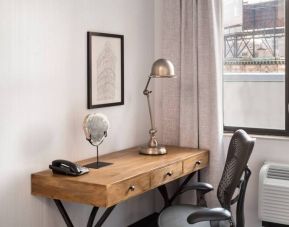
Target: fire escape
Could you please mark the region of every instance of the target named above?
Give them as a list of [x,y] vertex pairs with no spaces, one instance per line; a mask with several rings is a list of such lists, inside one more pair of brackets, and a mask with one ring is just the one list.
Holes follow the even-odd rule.
[[[224,43],[224,50],[225,64],[284,64],[285,60],[284,53],[279,53],[278,45],[283,44],[285,47],[285,39],[284,8],[285,10],[284,0],[275,0],[271,1],[253,4],[243,3],[243,24],[230,26],[225,28]],[[267,54],[263,56],[259,56],[262,51]]]

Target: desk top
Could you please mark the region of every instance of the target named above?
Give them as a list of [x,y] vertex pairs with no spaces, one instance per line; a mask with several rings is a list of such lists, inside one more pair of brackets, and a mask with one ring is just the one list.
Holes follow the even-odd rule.
[[[157,187],[161,185],[197,170],[206,167],[208,162],[208,151],[204,150],[171,146],[166,146],[168,152],[166,155],[154,156],[142,155],[138,154],[138,148],[132,148],[100,156],[100,161],[112,163],[111,165],[97,169],[90,169],[89,173],[77,177],[54,174],[49,170],[42,171],[31,175],[31,182],[32,186],[31,190],[33,195],[38,195],[48,197],[54,199],[61,199],[69,201],[90,204],[100,207],[108,207],[134,196]],[[95,162],[97,158],[92,158],[85,160],[77,162],[83,165]]]

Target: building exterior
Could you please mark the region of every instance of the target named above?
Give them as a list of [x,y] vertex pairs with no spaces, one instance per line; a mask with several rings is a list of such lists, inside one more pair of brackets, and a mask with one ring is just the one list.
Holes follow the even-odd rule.
[[[225,22],[224,34],[224,72],[238,72],[242,73],[251,72],[285,72],[285,12],[285,0],[257,1],[252,2],[239,0],[240,4],[234,5],[240,8],[234,9],[236,19],[229,20],[229,18],[224,18]],[[240,11],[242,12],[242,16],[240,16]]]

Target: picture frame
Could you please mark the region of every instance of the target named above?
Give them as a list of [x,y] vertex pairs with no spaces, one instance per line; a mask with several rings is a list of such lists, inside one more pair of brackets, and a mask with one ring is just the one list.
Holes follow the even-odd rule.
[[123,35],[93,32],[87,32],[87,68],[87,105],[88,109],[112,106],[120,105],[124,105],[124,37]]

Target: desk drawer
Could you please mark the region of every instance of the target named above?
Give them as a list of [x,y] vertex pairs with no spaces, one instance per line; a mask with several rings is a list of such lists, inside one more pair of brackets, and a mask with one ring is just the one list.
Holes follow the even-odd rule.
[[151,187],[154,188],[160,185],[164,184],[173,180],[177,178],[182,175],[182,161],[175,163],[162,168],[156,170],[152,172],[151,177]]
[[192,172],[196,171],[203,168],[207,166],[208,162],[208,153],[204,154],[197,155],[193,157],[187,159],[183,161],[183,169],[184,174],[188,174]]
[[120,202],[129,198],[143,193],[144,192],[148,191],[150,188],[150,178],[149,174],[142,174],[142,175],[119,182],[109,186],[108,191],[109,196],[107,197],[108,199],[108,205],[112,205]]

